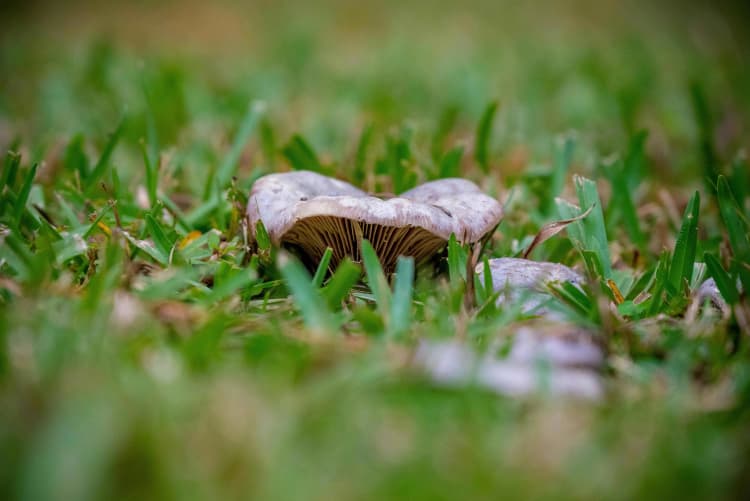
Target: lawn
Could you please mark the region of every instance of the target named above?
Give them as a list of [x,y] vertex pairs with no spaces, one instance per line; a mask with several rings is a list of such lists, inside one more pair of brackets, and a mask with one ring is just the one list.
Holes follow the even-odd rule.
[[[9,2],[0,9],[0,495],[4,499],[594,499],[729,499],[750,497],[750,167],[745,153],[750,144],[750,11],[741,3],[570,1],[539,5],[520,2],[252,2],[175,0],[163,2]],[[246,207],[253,183],[269,173],[311,170],[349,182],[371,193],[396,195],[424,182],[455,176],[470,180],[503,205],[505,216],[482,250],[451,240],[435,260],[419,267],[402,258],[394,276],[386,276],[372,252],[329,273],[270,243],[262,225],[250,228]],[[554,392],[556,372],[546,363],[531,364],[536,386],[521,396],[486,383],[467,367],[468,376],[445,381],[419,356],[426,347],[458,346],[473,357],[502,362],[522,331],[542,328],[553,338],[562,328],[587,332],[604,355],[595,397]],[[567,264],[584,278],[582,286],[553,282],[545,290],[547,314],[528,313],[525,294],[503,302],[485,273],[494,258],[527,256],[532,261]],[[698,291],[711,278],[714,302]]]

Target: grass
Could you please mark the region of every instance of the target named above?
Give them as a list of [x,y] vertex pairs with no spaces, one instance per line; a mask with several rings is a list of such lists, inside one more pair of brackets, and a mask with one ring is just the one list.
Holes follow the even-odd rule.
[[[404,6],[399,3],[252,5],[179,3],[5,7],[0,47],[0,145],[5,152],[0,179],[0,493],[6,499],[217,498],[301,499],[612,498],[746,498],[750,443],[750,311],[748,143],[750,66],[742,7],[655,7],[646,2],[611,5],[564,3],[543,9],[478,1],[464,7],[445,2]],[[244,212],[250,187],[264,173],[307,168],[351,181],[374,193],[398,193],[424,181],[460,174],[503,202],[507,215],[479,258],[452,239],[435,275],[402,258],[389,282],[370,245],[363,245],[363,262],[308,270],[291,255],[272,247],[262,226],[251,243]],[[481,352],[506,341],[528,320],[517,305],[496,306],[491,279],[472,279],[470,266],[491,257],[521,256],[529,249],[531,259],[565,263],[587,273],[586,287],[554,286],[555,309],[567,322],[595,328],[607,349],[606,398],[595,404],[541,394],[521,399],[500,396],[474,386],[443,388],[408,368],[418,340],[461,338]],[[690,305],[695,289],[711,276],[729,305],[728,314]]]

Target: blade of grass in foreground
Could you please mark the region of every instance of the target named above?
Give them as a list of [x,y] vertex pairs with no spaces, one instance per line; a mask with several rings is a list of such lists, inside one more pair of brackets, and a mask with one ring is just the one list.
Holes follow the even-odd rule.
[[700,203],[699,191],[696,191],[687,206],[683,216],[683,220],[672,258],[669,273],[669,283],[676,293],[682,291],[684,282],[689,283],[692,275],[697,246],[697,231]]
[[391,309],[391,322],[388,327],[389,335],[393,336],[402,334],[407,331],[411,323],[411,314],[414,274],[414,261],[413,257],[409,257],[399,256],[397,263]]
[[601,201],[598,192],[596,184],[594,181],[581,176],[574,176],[574,182],[580,206],[584,210],[589,207],[593,207],[591,214],[582,220],[575,223],[577,225],[581,225],[583,236],[585,249],[595,253],[602,267],[602,271],[604,278],[610,278],[612,274],[611,265],[611,261]]
[[369,286],[372,292],[376,302],[378,310],[383,317],[384,322],[387,324],[388,316],[390,312],[391,296],[391,292],[389,286],[378,257],[372,245],[366,239],[362,241],[361,254],[367,277]]
[[468,257],[466,249],[460,244],[458,242],[454,234],[451,234],[448,244],[448,263],[449,279],[451,284],[454,288],[458,287],[462,280],[466,280],[466,264]]
[[306,327],[316,331],[330,331],[336,329],[336,323],[322,298],[313,284],[310,275],[300,262],[291,257],[279,268],[293,296],[294,301],[301,313]]
[[328,305],[331,310],[335,310],[341,307],[342,302],[349,294],[352,288],[361,277],[361,269],[349,259],[345,258],[339,265],[325,287],[321,292]]

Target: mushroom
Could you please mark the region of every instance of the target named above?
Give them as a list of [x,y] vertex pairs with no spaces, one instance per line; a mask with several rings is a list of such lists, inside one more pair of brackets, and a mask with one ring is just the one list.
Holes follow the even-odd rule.
[[361,261],[361,243],[364,238],[372,244],[386,273],[393,272],[398,256],[413,256],[417,263],[424,262],[442,249],[453,233],[460,243],[474,243],[487,239],[502,218],[502,207],[497,200],[484,194],[474,183],[463,179],[453,178],[429,182],[387,200],[372,196],[348,183],[308,171],[291,172],[266,175],[254,183],[248,202],[247,210],[254,237],[257,222],[262,221],[273,244],[295,249],[308,266],[315,267],[329,246],[333,251],[330,267],[334,267],[346,256],[356,261]]
[[536,320],[518,326],[511,339],[510,350],[503,356],[499,356],[500,343],[496,342],[483,354],[477,353],[471,345],[457,339],[445,340],[421,340],[411,361],[411,366],[426,375],[438,385],[459,386],[472,383],[500,394],[515,396],[535,394],[542,390],[551,395],[597,400],[604,396],[605,390],[602,373],[606,358],[604,350],[594,333],[580,327],[563,322],[550,322],[546,320]]
[[[561,264],[549,262],[540,262],[518,258],[497,258],[488,260],[494,291],[502,291],[497,300],[498,305],[504,302],[514,302],[524,299],[523,311],[527,313],[546,314],[548,310],[543,306],[552,298],[547,287],[549,283],[559,283],[568,282],[580,287],[585,283],[584,277],[573,269]],[[475,269],[480,281],[484,281],[484,263],[479,263]]]

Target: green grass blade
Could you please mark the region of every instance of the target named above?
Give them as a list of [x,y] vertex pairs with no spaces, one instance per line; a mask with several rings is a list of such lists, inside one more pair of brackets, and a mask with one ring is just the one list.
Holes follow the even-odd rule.
[[603,278],[611,278],[611,260],[609,251],[608,242],[601,202],[595,181],[579,176],[574,176],[574,182],[579,202],[581,208],[586,208],[593,207],[592,212],[584,219],[575,223],[577,225],[581,225],[582,231],[582,235],[585,246],[585,250],[593,251],[597,256],[602,267]]
[[[735,157],[733,161],[730,175],[728,179],[728,183],[732,190],[735,200],[745,200],[750,198],[750,164],[744,152],[742,152]],[[743,216],[750,217],[746,209]]]
[[260,123],[260,142],[267,168],[273,171],[276,167],[277,159],[277,154],[276,135],[273,126],[266,116]]
[[709,276],[713,278],[722,296],[730,305],[735,304],[739,301],[739,295],[737,290],[736,283],[729,274],[722,266],[717,257],[710,253],[704,253],[704,261],[706,265]]
[[660,259],[655,271],[654,280],[651,290],[651,296],[647,313],[648,316],[653,316],[661,312],[664,305],[663,296],[664,292],[669,288],[670,253],[666,250],[661,253]]
[[369,123],[362,131],[359,138],[356,151],[352,178],[355,184],[360,185],[365,181],[367,174],[367,153],[372,141],[374,127]]
[[140,146],[146,174],[146,187],[150,203],[152,207],[156,203],[157,197],[158,174],[156,166],[154,166],[150,158],[147,146],[145,142],[141,141]]
[[361,255],[368,281],[368,284],[372,292],[376,302],[378,310],[384,318],[384,324],[388,324],[387,318],[390,312],[391,298],[391,292],[377,255],[371,244],[365,238],[362,242]]
[[448,267],[450,283],[456,288],[462,281],[466,280],[466,261],[468,257],[465,248],[459,244],[454,234],[451,234],[448,244]]
[[715,178],[716,179],[719,172],[718,167],[718,159],[714,142],[714,122],[704,86],[701,82],[696,80],[690,83],[689,89],[695,118],[698,127],[700,152],[702,159],[702,163],[704,178],[708,188]]
[[461,167],[461,160],[465,149],[461,146],[453,148],[444,154],[440,161],[439,170],[439,177],[442,178],[458,177],[460,175]]
[[255,231],[255,237],[259,250],[264,251],[270,250],[271,246],[271,240],[263,223],[260,219],[256,222]]
[[148,232],[151,236],[157,249],[166,256],[170,256],[174,243],[169,239],[161,226],[151,214],[146,214],[145,219]]
[[697,232],[700,204],[700,199],[699,192],[696,191],[688,204],[684,213],[681,227],[672,257],[668,280],[672,288],[679,293],[683,288],[684,281],[690,282],[692,276],[696,253],[697,245]]
[[304,322],[308,328],[318,331],[333,330],[335,327],[335,322],[322,297],[318,294],[318,290],[314,287],[309,274],[302,264],[295,259],[291,258],[281,266],[280,270],[293,296],[294,300],[302,315]]
[[34,179],[36,175],[38,164],[35,163],[31,168],[25,177],[22,185],[15,202],[14,211],[14,218],[17,224],[20,224],[20,220],[26,207],[26,206]]
[[650,286],[654,278],[655,267],[653,267],[641,274],[639,278],[632,285],[625,296],[626,301],[632,301],[636,299],[640,294]]
[[720,212],[723,220],[726,227],[730,244],[735,257],[741,261],[746,261],[750,260],[750,242],[748,239],[748,223],[744,218],[741,210],[733,195],[732,190],[724,176],[719,176],[717,183],[718,200]]
[[294,170],[311,170],[319,173],[324,171],[323,167],[312,147],[305,140],[302,136],[295,134],[290,140],[282,149],[282,153],[287,159]]
[[611,172],[610,181],[612,185],[611,205],[619,213],[623,220],[625,230],[633,243],[644,254],[646,250],[646,238],[641,228],[634,200],[632,195],[640,178],[638,167],[641,163],[644,135],[638,135],[642,139],[631,141],[631,148],[625,161],[618,161],[611,165],[606,165],[607,171]]
[[477,128],[475,144],[475,158],[484,173],[489,172],[489,146],[492,129],[498,106],[498,101],[493,101],[484,110]]
[[455,126],[458,118],[459,109],[456,105],[452,105],[445,108],[441,113],[431,141],[431,156],[433,161],[436,162],[443,156],[443,150],[444,144],[448,136]]
[[553,167],[550,178],[548,196],[542,200],[546,207],[545,213],[551,213],[554,203],[554,198],[560,195],[562,191],[572,162],[576,144],[574,139],[570,134],[558,139],[554,152],[554,158]]
[[6,187],[13,191],[21,159],[21,155],[14,151],[8,151],[5,158],[3,169],[2,177],[0,181],[0,194],[2,194],[3,189]]
[[105,206],[101,208],[98,214],[88,227],[86,231],[82,234],[84,239],[89,238],[97,228],[99,223],[104,217],[107,214],[111,211],[113,207],[113,203],[110,203]]
[[319,263],[315,273],[313,277],[313,286],[317,288],[321,287],[324,279],[328,271],[328,268],[333,252],[332,248],[328,247],[325,251]]
[[134,237],[127,232],[123,232],[126,239],[133,245],[144,252],[161,265],[166,266],[169,264],[169,255],[164,253],[153,244],[145,240],[141,240]]
[[94,168],[90,174],[85,180],[85,191],[91,190],[104,175],[109,165],[109,161],[114,150],[118,143],[123,131],[125,122],[125,117],[123,116],[115,129],[110,135],[104,148]]
[[413,257],[409,257],[399,256],[397,263],[393,287],[393,294],[389,330],[390,335],[398,335],[402,334],[408,330],[411,323],[411,316],[413,287],[415,268]]
[[553,283],[548,284],[548,288],[560,301],[569,306],[577,313],[586,318],[594,320],[596,316],[593,300],[575,285],[569,282]]
[[246,113],[241,123],[232,145],[229,151],[219,166],[215,174],[215,179],[221,189],[225,188],[229,183],[237,170],[241,154],[247,142],[251,136],[265,112],[265,104],[260,101],[255,101],[250,104]]
[[494,293],[493,277],[491,272],[491,268],[489,264],[489,260],[486,256],[483,260],[483,273],[484,283],[485,299]]
[[331,310],[339,308],[344,300],[349,294],[353,286],[360,280],[362,269],[346,257],[339,265],[327,284],[322,290],[322,294]]

